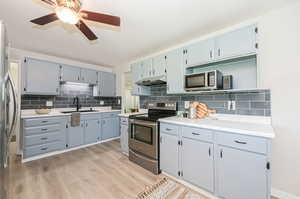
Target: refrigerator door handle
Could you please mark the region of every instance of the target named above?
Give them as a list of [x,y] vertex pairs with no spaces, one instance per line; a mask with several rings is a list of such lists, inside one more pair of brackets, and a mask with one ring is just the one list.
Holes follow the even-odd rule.
[[[9,83],[12,89],[13,101],[13,110],[14,108],[13,113],[12,122],[10,127],[6,133],[8,139],[10,139],[10,137],[12,134],[16,126],[17,116],[17,110],[18,108],[17,103],[16,88],[11,77],[11,74],[8,72],[5,77],[5,80],[6,84],[5,82],[6,88]],[[7,89],[5,89],[7,90],[9,89]]]

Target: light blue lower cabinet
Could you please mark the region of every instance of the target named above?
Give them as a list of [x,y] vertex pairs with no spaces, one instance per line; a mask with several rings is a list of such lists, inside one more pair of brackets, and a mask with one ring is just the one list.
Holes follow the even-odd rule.
[[117,117],[113,117],[115,118],[106,118],[102,119],[102,140],[110,139],[111,138],[118,137],[120,135],[119,128],[119,118]]
[[[216,195],[224,199],[270,199],[270,192],[271,188],[270,183],[270,165],[271,141],[265,138],[216,131],[198,128],[193,128],[172,124],[161,123],[160,130],[160,168],[163,172],[190,183]],[[178,129],[178,133],[171,133],[167,133],[165,129]]]
[[171,175],[176,176],[178,175],[179,169],[179,158],[178,153],[179,155],[179,149],[178,142],[179,140],[177,135],[174,135],[165,133],[161,133],[160,136],[160,166],[161,170]]
[[220,146],[219,149],[219,153],[223,153],[218,156],[218,192],[220,197],[227,199],[263,199],[268,198],[268,180],[267,159],[265,155],[234,149],[233,148]]
[[95,143],[101,139],[101,133],[100,118],[98,119],[89,120],[85,121],[85,131],[84,129],[85,144]]
[[72,127],[70,123],[68,124],[67,135],[67,144],[68,148],[71,148],[79,146],[84,144],[84,134],[85,122],[83,121],[80,122],[82,123],[78,126]]
[[214,192],[214,165],[213,148],[213,144],[187,138],[182,137],[182,175],[183,179],[195,185],[205,189],[210,192]]

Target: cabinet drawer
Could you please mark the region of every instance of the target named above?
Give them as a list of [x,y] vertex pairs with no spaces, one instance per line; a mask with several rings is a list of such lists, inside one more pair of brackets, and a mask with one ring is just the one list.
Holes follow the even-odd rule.
[[27,158],[33,156],[50,152],[63,149],[63,142],[57,141],[58,142],[54,142],[40,145],[36,146],[26,147],[24,151],[24,157]]
[[128,125],[128,118],[124,117],[120,117],[120,124],[123,125]]
[[56,124],[54,125],[48,125],[36,127],[29,127],[24,129],[24,135],[41,134],[57,131],[61,130],[60,129],[60,125]]
[[49,142],[58,141],[62,139],[62,133],[59,131],[54,132],[48,133],[36,135],[25,136],[24,143],[25,141],[25,146],[39,145],[44,144]]
[[245,150],[259,153],[266,154],[267,152],[267,140],[263,138],[249,136],[236,134],[224,133],[218,133],[217,136],[217,140],[218,144],[231,147]]
[[24,126],[26,127],[33,126],[37,126],[46,125],[60,123],[61,118],[51,117],[53,118],[45,118],[29,119],[25,119],[24,122]]
[[161,123],[160,126],[160,131],[161,133],[165,133],[174,135],[178,135],[179,129],[179,127],[177,126],[164,123]]
[[120,112],[109,112],[105,113],[102,113],[102,118],[107,118],[118,117],[118,114],[120,114]]
[[182,127],[182,136],[188,138],[199,140],[211,142],[213,142],[213,131],[211,131],[207,129],[196,128],[186,127]]

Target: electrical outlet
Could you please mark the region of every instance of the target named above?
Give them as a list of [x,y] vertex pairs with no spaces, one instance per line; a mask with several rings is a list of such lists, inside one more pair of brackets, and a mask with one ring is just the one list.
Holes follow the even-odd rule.
[[104,105],[104,101],[101,100],[100,103],[100,105]]
[[227,105],[227,109],[230,110],[231,110],[232,101],[228,101]]
[[231,110],[236,110],[236,101],[231,101]]
[[119,98],[118,100],[118,105],[120,105],[121,104],[121,100]]
[[227,105],[227,109],[230,110],[236,110],[236,101],[228,101]]
[[185,109],[188,109],[189,107],[190,101],[185,101],[184,104]]
[[53,105],[53,101],[46,101],[46,106],[48,107],[52,107]]

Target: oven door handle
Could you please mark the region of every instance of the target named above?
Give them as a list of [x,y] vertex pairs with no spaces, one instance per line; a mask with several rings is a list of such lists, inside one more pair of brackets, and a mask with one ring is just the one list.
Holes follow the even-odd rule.
[[156,127],[157,125],[157,123],[156,122],[152,122],[137,120],[130,120],[131,125],[132,124],[135,124],[145,126],[151,126]]

